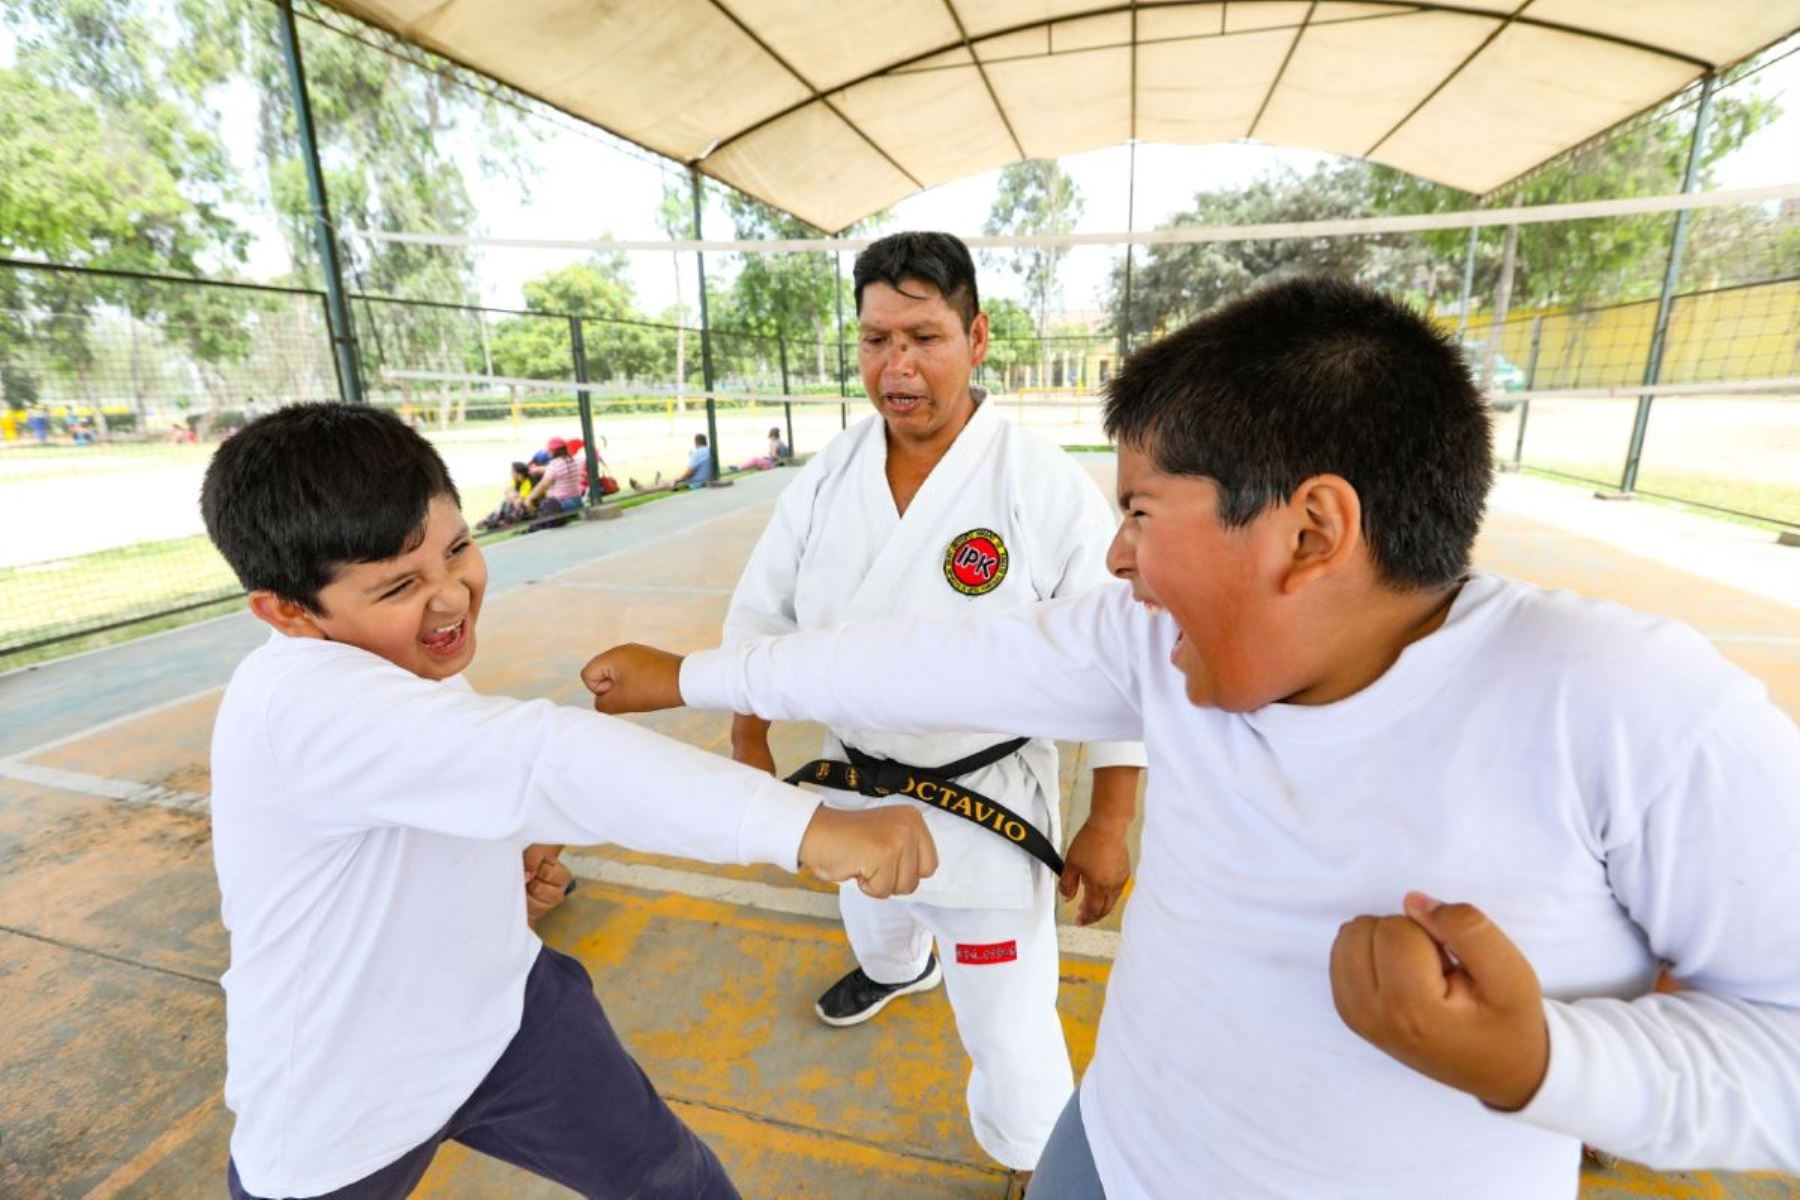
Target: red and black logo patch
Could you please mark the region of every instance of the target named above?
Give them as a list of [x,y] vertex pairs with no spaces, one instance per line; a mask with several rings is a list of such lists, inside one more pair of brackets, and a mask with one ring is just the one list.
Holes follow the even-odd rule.
[[998,943],[984,944],[955,943],[956,960],[959,964],[976,965],[987,965],[1018,960],[1016,939]]
[[959,535],[950,542],[945,554],[943,570],[946,580],[953,589],[966,596],[984,596],[999,586],[1005,577],[1008,565],[1008,552],[1004,542],[998,534],[989,529],[977,528]]

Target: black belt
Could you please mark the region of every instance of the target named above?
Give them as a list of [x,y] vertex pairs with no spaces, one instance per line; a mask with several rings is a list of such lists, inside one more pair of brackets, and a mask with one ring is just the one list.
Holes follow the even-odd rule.
[[1022,848],[1060,877],[1065,866],[1053,843],[1031,823],[996,801],[957,785],[953,780],[1012,756],[1029,741],[1018,738],[939,767],[921,768],[873,756],[846,745],[847,762],[828,759],[813,760],[786,778],[789,784],[809,783],[873,797],[901,795],[965,819]]

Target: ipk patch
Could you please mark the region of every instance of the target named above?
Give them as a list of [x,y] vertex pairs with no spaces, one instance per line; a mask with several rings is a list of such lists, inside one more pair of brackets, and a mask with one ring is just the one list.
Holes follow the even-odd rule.
[[982,944],[955,943],[956,960],[959,964],[974,965],[989,965],[1017,960],[1016,939],[998,943]]
[[943,569],[946,580],[953,589],[966,596],[981,596],[993,591],[1004,579],[1008,565],[1008,552],[1004,542],[998,534],[989,529],[977,528],[960,534],[950,542],[945,553]]

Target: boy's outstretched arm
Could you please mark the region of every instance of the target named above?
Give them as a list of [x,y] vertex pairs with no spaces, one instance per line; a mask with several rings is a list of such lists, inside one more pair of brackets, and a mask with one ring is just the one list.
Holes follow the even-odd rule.
[[[273,690],[262,722],[277,771],[254,801],[345,830],[397,825],[479,840],[581,845],[601,843],[719,863],[768,863],[788,870],[807,869],[830,881],[855,880],[873,896],[908,893],[936,868],[936,851],[919,812],[894,806],[860,814],[825,810],[816,798],[745,766],[633,724],[550,703],[480,695],[467,688],[425,680],[378,657],[347,646],[320,645]],[[222,725],[219,736],[241,736]]]
[[904,733],[979,730],[1081,741],[1141,739],[1137,649],[1151,640],[1129,629],[1130,622],[1150,620],[1121,585],[1022,611],[949,620],[889,620],[756,640],[684,657],[633,643],[594,657],[581,672],[599,711],[617,714],[687,706]]

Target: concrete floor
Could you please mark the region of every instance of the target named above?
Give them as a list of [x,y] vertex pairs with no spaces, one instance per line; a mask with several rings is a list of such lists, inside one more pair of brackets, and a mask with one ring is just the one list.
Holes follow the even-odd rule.
[[[219,1194],[231,1116],[222,1107],[222,999],[216,981],[226,963],[205,820],[209,728],[229,666],[258,636],[245,618],[235,618],[0,680],[0,1078],[0,1197],[206,1197]],[[811,999],[849,964],[829,890],[771,869],[716,868],[598,848],[571,854],[584,884],[540,929],[549,943],[584,960],[615,1024],[675,1107],[716,1148],[747,1197],[1000,1198],[1006,1180],[971,1140],[962,1108],[966,1066],[941,992],[900,1002],[866,1027],[828,1031],[811,1016]],[[470,675],[478,689],[583,702],[575,670],[589,651],[629,638],[686,650],[713,643],[733,582],[788,473],[775,472],[722,489],[495,548],[481,659]],[[1496,507],[1478,549],[1481,565],[1687,619],[1766,681],[1789,713],[1800,714],[1800,610],[1775,598],[1721,585]],[[1583,1175],[1584,1200],[1624,1197],[1800,1198],[1800,1182],[1766,1176],[1658,1175],[1626,1165]],[[1118,918],[1090,931],[1065,930],[1061,1007],[1078,1071],[1089,1059]],[[562,1190],[447,1145],[417,1194],[445,1198],[566,1196]],[[686,712],[655,715],[645,723],[717,752],[726,748],[727,718]],[[777,760],[797,763],[817,745],[814,729],[778,726]],[[1086,800],[1075,763],[1066,764],[1070,810],[1078,821]]]

